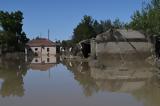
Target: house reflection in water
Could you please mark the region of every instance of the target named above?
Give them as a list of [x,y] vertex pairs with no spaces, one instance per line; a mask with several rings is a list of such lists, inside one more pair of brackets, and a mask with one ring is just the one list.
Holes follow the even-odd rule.
[[31,68],[33,70],[47,71],[51,68],[55,66],[55,65],[59,63],[58,57],[54,55],[49,55],[51,56],[46,55],[42,55],[44,56],[35,57],[31,60],[29,64],[29,68]]

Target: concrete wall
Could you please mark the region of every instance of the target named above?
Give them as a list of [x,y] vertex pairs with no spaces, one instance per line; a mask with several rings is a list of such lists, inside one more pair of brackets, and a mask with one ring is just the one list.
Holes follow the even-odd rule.
[[96,53],[96,43],[94,39],[92,39],[91,42],[91,56],[94,58],[96,58],[97,54]]
[[[138,51],[139,52],[151,52],[152,45],[150,44],[152,43],[146,42],[130,42],[130,44],[127,42],[117,42],[119,43],[115,42],[110,42],[106,43],[97,43],[96,48],[96,50],[97,54],[112,53],[116,53],[114,54],[119,53],[123,53],[121,54],[126,53],[134,53]],[[135,47],[132,47],[133,46]]]

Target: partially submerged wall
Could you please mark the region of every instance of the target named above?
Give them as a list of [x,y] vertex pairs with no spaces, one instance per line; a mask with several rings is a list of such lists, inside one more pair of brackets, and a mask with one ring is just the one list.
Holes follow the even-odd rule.
[[121,53],[123,54],[128,53],[144,52],[151,52],[152,45],[150,44],[152,43],[146,42],[129,42],[131,43],[125,42],[108,42],[106,43],[97,43],[97,45],[96,50],[97,54],[112,53],[114,54]]

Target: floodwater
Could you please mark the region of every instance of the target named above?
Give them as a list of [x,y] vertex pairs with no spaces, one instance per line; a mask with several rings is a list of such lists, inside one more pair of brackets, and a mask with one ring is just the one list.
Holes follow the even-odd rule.
[[62,59],[58,57],[50,56],[52,57],[40,57],[32,59],[28,59],[24,57],[12,59],[7,59],[1,58],[0,61],[0,106],[160,106],[160,87],[159,80],[154,77],[154,67],[145,61],[141,58],[137,58],[127,59],[127,56],[124,62],[116,56],[116,58],[107,57],[102,59],[103,61],[98,60],[98,61],[85,62],[79,61]]

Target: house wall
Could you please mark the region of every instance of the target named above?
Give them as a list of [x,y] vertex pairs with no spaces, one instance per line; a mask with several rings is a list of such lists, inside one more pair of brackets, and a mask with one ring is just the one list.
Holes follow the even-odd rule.
[[[38,54],[39,55],[49,55],[47,54],[52,55],[56,55],[56,46],[54,47],[31,47],[31,49],[33,52]],[[46,50],[49,49],[49,51]],[[27,52],[26,51],[26,53],[27,53]]]
[[[41,47],[31,47],[31,51],[32,49],[33,53],[38,53],[36,54],[41,55]],[[35,50],[36,49],[38,50]]]
[[[56,55],[56,47],[45,47],[43,48],[42,49],[42,55],[51,54],[52,55]],[[49,51],[47,51],[47,48],[49,48]]]

